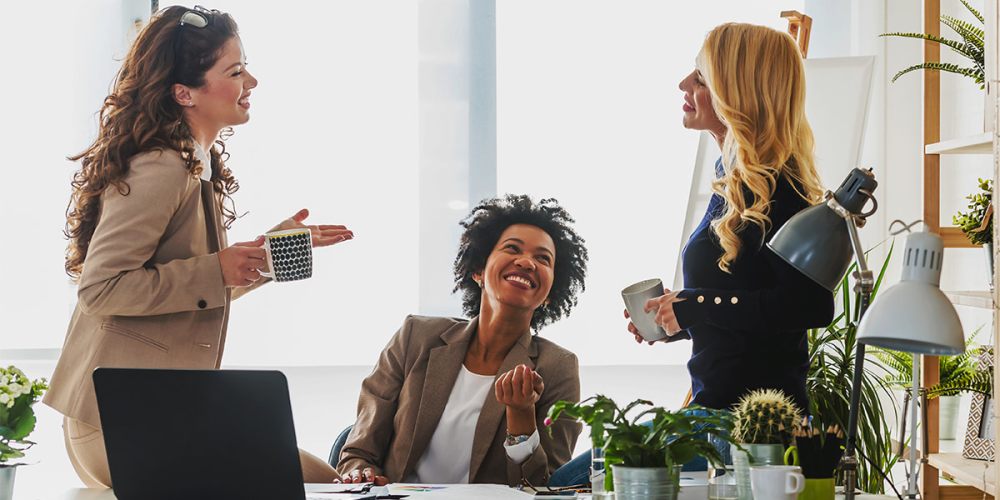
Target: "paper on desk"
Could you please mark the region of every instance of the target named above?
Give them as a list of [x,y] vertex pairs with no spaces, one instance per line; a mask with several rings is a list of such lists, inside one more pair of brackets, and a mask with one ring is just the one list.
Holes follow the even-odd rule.
[[339,484],[341,483],[307,483],[304,485],[306,494],[317,493],[348,493],[361,490],[372,483]]
[[465,500],[473,498],[479,500],[489,500],[528,499],[533,498],[530,494],[510,488],[504,485],[490,484],[424,484],[396,483],[388,486],[389,493],[396,495],[409,495],[408,499],[432,498],[437,499],[461,499]]
[[360,490],[370,483],[350,484],[310,483],[304,484],[306,495],[306,500],[359,500],[375,498],[375,493],[352,493]]

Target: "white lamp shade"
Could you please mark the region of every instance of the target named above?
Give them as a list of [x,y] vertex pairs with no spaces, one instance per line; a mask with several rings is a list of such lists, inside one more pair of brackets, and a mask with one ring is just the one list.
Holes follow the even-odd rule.
[[864,315],[858,328],[858,340],[865,344],[900,351],[931,355],[955,355],[965,351],[965,341],[961,323],[953,305],[939,288],[940,278],[943,261],[943,242],[937,234],[927,232],[911,233],[907,237],[901,281],[878,295]]
[[961,323],[953,305],[938,287],[916,281],[903,281],[880,293],[863,317],[858,329],[858,340],[865,344],[900,351],[931,355],[955,355],[965,351],[965,341]]

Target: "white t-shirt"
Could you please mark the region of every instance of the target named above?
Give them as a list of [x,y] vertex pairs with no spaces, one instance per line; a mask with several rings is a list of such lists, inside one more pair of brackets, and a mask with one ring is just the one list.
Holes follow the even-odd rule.
[[196,141],[194,149],[195,156],[201,163],[202,168],[201,179],[210,182],[212,174],[211,157]]
[[[487,397],[491,396],[495,378],[493,375],[481,375],[470,372],[463,364],[454,385],[441,417],[424,454],[417,463],[413,474],[403,480],[407,482],[418,483],[451,484],[468,483],[472,449],[476,427],[482,407]],[[508,456],[516,463],[521,463],[530,456],[539,443],[537,429],[528,441],[511,446],[504,445]]]

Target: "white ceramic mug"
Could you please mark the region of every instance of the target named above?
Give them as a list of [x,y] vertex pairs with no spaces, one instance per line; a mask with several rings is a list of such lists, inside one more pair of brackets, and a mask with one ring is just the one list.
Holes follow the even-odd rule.
[[805,479],[801,472],[801,467],[795,466],[766,465],[768,466],[754,466],[750,467],[751,483],[751,488],[754,500],[796,500],[798,493],[802,492],[805,486]]
[[657,341],[667,337],[667,333],[655,321],[655,311],[644,312],[644,306],[649,299],[662,296],[664,292],[662,281],[658,279],[649,279],[631,285],[622,290],[622,296],[631,321],[636,327],[643,338],[647,341]]
[[266,258],[267,270],[259,272],[262,276],[270,278],[277,282],[283,282],[300,280],[312,277],[312,249],[311,230],[306,227],[286,230],[270,232],[265,234],[264,248],[266,252]]

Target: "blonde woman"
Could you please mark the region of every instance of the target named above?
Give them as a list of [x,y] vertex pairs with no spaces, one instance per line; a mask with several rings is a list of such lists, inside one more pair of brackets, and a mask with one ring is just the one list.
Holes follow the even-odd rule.
[[[783,390],[807,411],[806,377],[808,365],[805,329],[827,325],[833,317],[833,295],[785,263],[763,245],[790,217],[821,199],[822,189],[814,165],[812,132],[805,115],[805,78],[801,55],[790,36],[766,27],[744,24],[724,24],[710,31],[696,60],[696,69],[678,84],[683,94],[684,127],[709,132],[719,143],[723,156],[717,161],[712,200],[702,221],[690,237],[683,253],[684,290],[671,291],[647,303],[646,310],[656,310],[656,320],[673,339],[688,337],[692,340],[692,355],[688,365],[692,381],[693,402],[711,408],[729,408],[745,393],[756,388],[773,388]],[[642,342],[631,322],[627,328]]]

